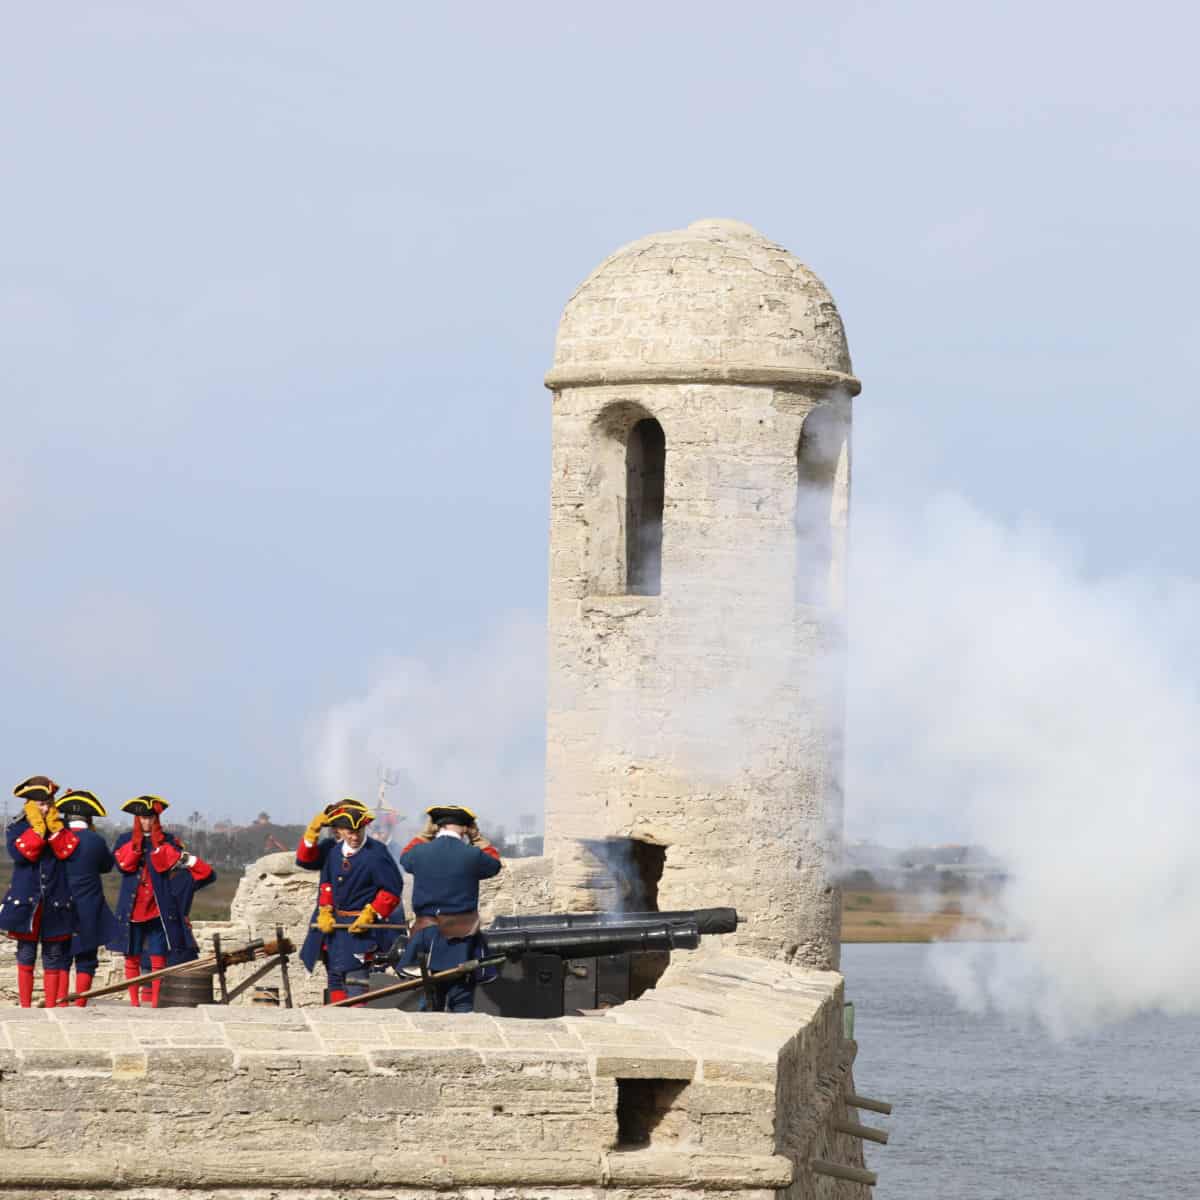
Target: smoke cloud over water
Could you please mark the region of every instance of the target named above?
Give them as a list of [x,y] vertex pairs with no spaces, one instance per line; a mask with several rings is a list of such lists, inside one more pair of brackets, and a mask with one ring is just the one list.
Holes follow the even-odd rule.
[[[1070,549],[1043,529],[1005,526],[958,500],[943,499],[914,514],[856,505],[851,539],[846,834],[893,846],[942,841],[981,843],[1005,862],[1011,880],[990,916],[1024,939],[1020,947],[961,944],[934,946],[929,960],[938,977],[970,1009],[994,1008],[1066,1032],[1152,1009],[1200,1014],[1200,823],[1195,817],[1200,789],[1200,635],[1194,619],[1200,584],[1146,573],[1102,579],[1088,575]],[[388,798],[411,818],[438,799],[477,805],[486,826],[542,811],[546,633],[540,614],[509,619],[477,646],[437,658],[421,655],[386,661],[359,696],[336,705],[321,720],[313,769],[320,796],[373,795],[380,765],[398,770],[403,779]],[[701,735],[692,770],[723,780],[772,754],[772,731],[757,739],[738,720],[796,685],[787,648],[742,625],[730,609],[724,684],[699,696],[673,698],[671,720]],[[656,726],[622,695],[613,697],[613,738],[653,754]],[[791,589],[782,554],[763,564],[766,588]],[[677,571],[663,586],[677,593],[689,582]]]
[[1066,548],[1040,530],[1004,528],[958,501],[942,500],[915,520],[858,509],[854,521],[851,592],[848,830],[888,844],[949,839],[982,843],[1005,860],[1011,879],[994,915],[1025,940],[1023,946],[936,946],[930,960],[940,979],[971,1009],[994,1007],[1064,1032],[1154,1008],[1170,1013],[1200,1013],[1200,820],[1200,720],[1194,611],[1200,588],[1192,581],[1153,577],[1089,579]]

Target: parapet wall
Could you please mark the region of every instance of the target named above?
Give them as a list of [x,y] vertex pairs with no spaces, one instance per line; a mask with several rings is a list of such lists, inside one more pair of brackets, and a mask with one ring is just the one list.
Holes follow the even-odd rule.
[[205,1008],[150,1011],[99,1002],[86,1009],[0,1010],[0,1101],[3,1111],[0,1194],[12,1200],[71,1198],[230,1200],[237,1197],[319,1200],[428,1196],[435,1192],[506,1199],[701,1196],[754,1200],[850,1200],[861,1189],[810,1173],[811,1158],[860,1164],[858,1143],[830,1130],[848,1087],[853,1044],[842,1040],[841,977],[722,953],[673,965],[653,992],[599,1016],[536,1021],[382,1011]]

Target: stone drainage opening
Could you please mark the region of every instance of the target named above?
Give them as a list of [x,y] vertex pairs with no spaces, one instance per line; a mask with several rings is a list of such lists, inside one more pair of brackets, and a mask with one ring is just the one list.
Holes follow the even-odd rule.
[[659,1145],[677,1143],[686,1139],[687,1113],[674,1105],[688,1084],[685,1080],[650,1078],[621,1079],[617,1078],[617,1090],[618,1149],[632,1149],[643,1148],[652,1144]]

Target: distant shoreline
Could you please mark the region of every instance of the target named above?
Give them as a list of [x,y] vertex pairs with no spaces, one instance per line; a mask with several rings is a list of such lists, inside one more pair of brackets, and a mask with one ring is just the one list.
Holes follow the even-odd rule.
[[908,892],[855,888],[844,890],[841,938],[842,944],[964,942],[1005,942],[1018,940],[1006,929],[989,921],[978,898],[966,893],[951,893],[936,898],[932,905],[928,896]]

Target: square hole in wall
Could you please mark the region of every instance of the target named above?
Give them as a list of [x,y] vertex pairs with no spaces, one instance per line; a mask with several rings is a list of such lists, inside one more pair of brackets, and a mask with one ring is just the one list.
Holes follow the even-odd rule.
[[687,1080],[657,1079],[618,1079],[617,1088],[618,1149],[633,1149],[656,1145],[675,1143],[684,1140],[688,1114],[674,1105],[687,1085]]

